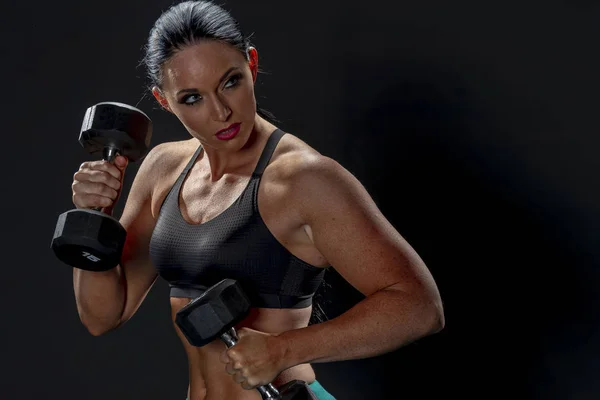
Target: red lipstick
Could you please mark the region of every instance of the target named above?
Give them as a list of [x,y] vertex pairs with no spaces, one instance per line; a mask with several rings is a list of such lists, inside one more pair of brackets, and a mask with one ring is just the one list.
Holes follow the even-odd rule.
[[217,132],[215,135],[219,140],[230,140],[234,138],[239,132],[241,123],[234,123],[228,127]]

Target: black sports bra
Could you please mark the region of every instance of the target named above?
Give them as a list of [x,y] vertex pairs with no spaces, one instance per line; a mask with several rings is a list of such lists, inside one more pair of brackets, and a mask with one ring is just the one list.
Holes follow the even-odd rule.
[[308,264],[291,254],[270,232],[262,219],[257,206],[257,194],[262,175],[279,141],[284,133],[277,128],[270,136],[247,186],[232,205],[216,217],[202,224],[190,224],[183,218],[179,206],[179,194],[184,180],[201,151],[199,147],[169,192],[162,206],[150,243],[150,256],[160,275],[169,283],[171,296],[195,298],[208,288],[226,277],[239,281],[255,307],[276,308],[301,308],[311,305],[313,296],[321,283],[325,269]]

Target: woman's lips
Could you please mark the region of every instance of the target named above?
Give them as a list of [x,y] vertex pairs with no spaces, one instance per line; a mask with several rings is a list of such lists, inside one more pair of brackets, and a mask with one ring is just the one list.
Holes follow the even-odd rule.
[[222,130],[218,131],[215,136],[220,140],[229,140],[234,138],[239,133],[240,129],[240,123],[234,123],[227,128]]

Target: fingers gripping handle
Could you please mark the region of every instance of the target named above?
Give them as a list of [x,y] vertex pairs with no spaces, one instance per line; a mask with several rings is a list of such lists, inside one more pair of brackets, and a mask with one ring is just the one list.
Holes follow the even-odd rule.
[[[263,400],[269,399],[276,400],[281,400],[281,397],[278,391],[274,387],[270,382],[269,384],[255,388],[261,393]],[[229,348],[233,347],[237,343],[238,339],[237,334],[233,327],[221,335],[221,339],[226,345]]]
[[[103,160],[104,160],[112,164],[115,160],[118,154],[119,149],[115,147],[111,146],[110,146],[103,148]],[[92,209],[96,211],[101,211],[103,207],[96,207]]]

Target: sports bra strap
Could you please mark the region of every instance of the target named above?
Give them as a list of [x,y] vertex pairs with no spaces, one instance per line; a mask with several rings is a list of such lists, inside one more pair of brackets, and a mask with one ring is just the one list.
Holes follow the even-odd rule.
[[262,175],[278,143],[281,138],[285,133],[279,129],[276,129],[269,137],[261,155],[261,156],[253,173],[254,177]]
[[199,155],[203,148],[202,145],[199,145],[199,146],[184,169],[181,173],[181,175],[187,175],[188,172],[192,167],[195,161]]

